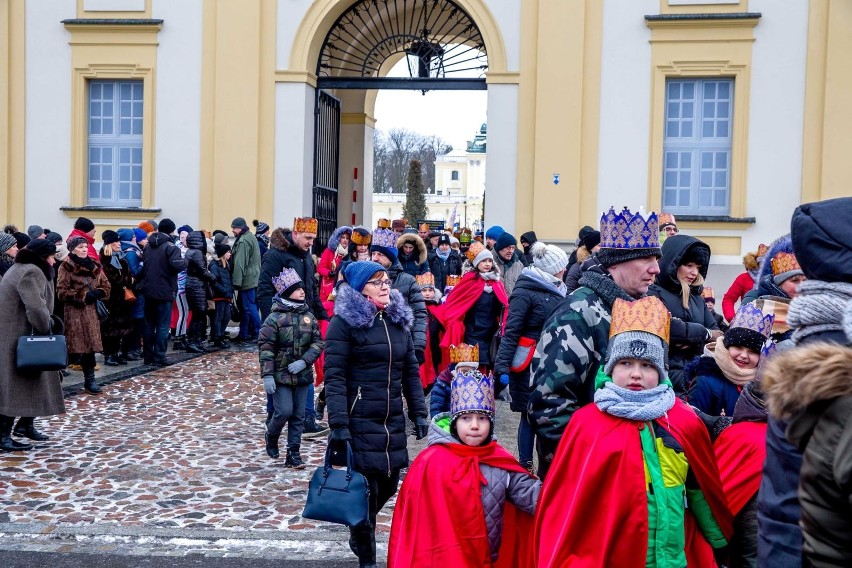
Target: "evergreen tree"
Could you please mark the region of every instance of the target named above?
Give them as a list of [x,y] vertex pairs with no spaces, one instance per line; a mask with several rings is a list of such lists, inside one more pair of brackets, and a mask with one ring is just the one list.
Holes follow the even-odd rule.
[[412,159],[409,163],[407,182],[406,202],[403,208],[403,217],[407,220],[408,224],[414,226],[418,221],[427,219],[428,211],[425,203],[424,190],[422,180],[422,166],[420,160]]

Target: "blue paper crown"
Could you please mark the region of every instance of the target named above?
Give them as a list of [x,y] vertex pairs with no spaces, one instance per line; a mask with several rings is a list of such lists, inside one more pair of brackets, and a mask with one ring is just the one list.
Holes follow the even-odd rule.
[[295,284],[302,283],[302,280],[298,273],[293,268],[284,268],[278,276],[272,278],[273,285],[278,293],[280,294]]
[[639,212],[633,214],[626,206],[618,215],[612,207],[603,214],[600,221],[601,248],[622,249],[647,249],[660,247],[659,238],[658,215],[652,211],[645,219]]
[[493,376],[485,375],[476,370],[462,372],[457,372],[451,383],[451,393],[450,414],[454,418],[461,414],[476,412],[493,417],[495,410],[494,389]]
[[766,338],[770,336],[774,322],[775,316],[771,314],[764,315],[762,311],[751,303],[741,305],[730,325],[730,329],[737,328],[745,328],[759,333]]
[[398,237],[398,234],[391,230],[382,228],[374,230],[371,244],[374,246],[378,246],[392,249],[396,247],[396,241]]

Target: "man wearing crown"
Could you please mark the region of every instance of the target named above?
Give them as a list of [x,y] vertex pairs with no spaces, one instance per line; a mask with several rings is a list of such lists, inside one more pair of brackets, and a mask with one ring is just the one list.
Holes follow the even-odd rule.
[[544,478],[555,453],[559,441],[574,412],[592,401],[594,378],[607,354],[612,306],[616,299],[631,301],[645,296],[659,271],[657,260],[661,255],[656,214],[631,213],[627,208],[617,213],[612,208],[600,218],[601,248],[594,256],[598,262],[590,265],[579,280],[580,285],[552,315],[545,324],[531,366],[531,391],[528,408],[529,418],[536,432],[539,461],[539,476]]

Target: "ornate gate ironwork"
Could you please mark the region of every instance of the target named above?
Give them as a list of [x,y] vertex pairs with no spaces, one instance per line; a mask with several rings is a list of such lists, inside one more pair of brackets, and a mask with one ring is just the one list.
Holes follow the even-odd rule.
[[318,255],[324,250],[332,233],[337,226],[338,189],[340,121],[340,101],[325,91],[318,90],[315,114],[315,138],[312,216],[318,220],[318,233],[314,245],[314,253]]

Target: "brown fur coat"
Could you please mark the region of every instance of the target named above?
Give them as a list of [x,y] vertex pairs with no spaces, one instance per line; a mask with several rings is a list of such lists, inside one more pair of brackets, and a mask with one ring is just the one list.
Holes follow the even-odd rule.
[[68,351],[73,354],[95,353],[102,351],[101,330],[94,303],[90,304],[85,303],[86,294],[92,288],[101,290],[106,294],[102,301],[108,301],[111,287],[108,280],[101,267],[96,263],[78,262],[71,255],[59,266],[57,284],[57,298],[65,304],[64,313]]

